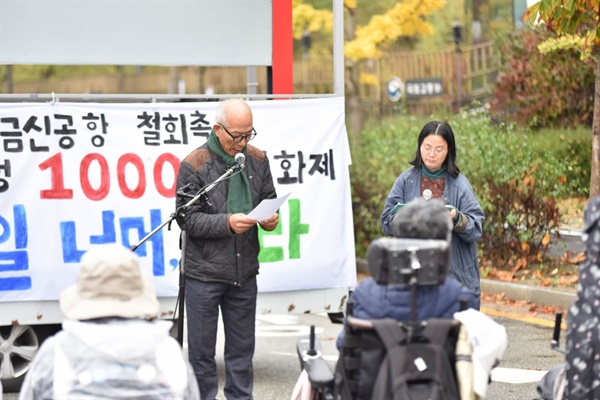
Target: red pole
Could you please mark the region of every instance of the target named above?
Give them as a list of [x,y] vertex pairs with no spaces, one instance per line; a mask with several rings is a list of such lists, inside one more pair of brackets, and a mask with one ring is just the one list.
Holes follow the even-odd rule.
[[272,42],[273,46],[272,57],[272,94],[293,94],[293,41],[292,18],[292,0],[272,0],[273,8],[273,37]]

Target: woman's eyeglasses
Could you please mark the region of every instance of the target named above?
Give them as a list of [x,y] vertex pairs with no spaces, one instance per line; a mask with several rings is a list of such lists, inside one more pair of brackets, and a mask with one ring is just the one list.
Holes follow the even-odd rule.
[[446,150],[446,148],[444,147],[436,147],[422,146],[421,149],[422,152],[427,153],[431,153],[433,150],[433,152],[435,155],[439,155],[443,154]]

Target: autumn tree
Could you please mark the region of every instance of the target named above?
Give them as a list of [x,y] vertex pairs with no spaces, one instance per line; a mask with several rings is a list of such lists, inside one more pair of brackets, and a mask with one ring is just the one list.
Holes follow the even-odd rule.
[[[392,7],[382,14],[374,15],[365,25],[357,27],[357,0],[344,0],[344,7],[346,11],[345,28],[345,41],[344,51],[346,59],[346,103],[350,132],[356,140],[364,124],[364,114],[359,95],[360,75],[359,64],[361,60],[381,58],[383,50],[401,37],[410,37],[418,35],[425,36],[434,32],[434,27],[425,18],[434,11],[441,9],[446,5],[445,0],[405,0],[395,3]],[[300,0],[294,0],[293,4],[294,38],[300,39],[304,30],[315,32],[322,29],[332,31],[332,16],[330,10],[315,10],[312,6],[305,4]]]
[[550,39],[537,46],[540,52],[548,53],[560,49],[574,48],[580,51],[582,59],[592,58],[595,63],[595,82],[592,133],[593,137],[592,144],[592,156],[590,184],[590,198],[600,195],[600,0],[543,0],[529,7],[522,19],[532,24],[543,22],[558,35],[558,39]]

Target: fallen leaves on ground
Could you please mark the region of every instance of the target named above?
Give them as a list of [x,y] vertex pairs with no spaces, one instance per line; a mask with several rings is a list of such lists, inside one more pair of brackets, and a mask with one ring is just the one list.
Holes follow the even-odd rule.
[[559,279],[559,284],[562,285],[569,285],[578,283],[579,279],[579,277],[575,275],[571,275],[573,276],[561,276]]
[[574,290],[575,286],[578,282],[578,265],[585,260],[585,254],[568,251],[553,261],[547,260],[543,263],[536,264],[530,263],[524,258],[517,259],[512,266],[505,266],[500,268],[488,266],[481,269],[481,277],[484,278],[506,282],[512,282],[530,285],[547,287],[570,291]]
[[513,281],[514,275],[515,275],[513,271],[509,271],[499,270],[495,268],[494,268],[487,274],[487,278],[490,279],[494,279],[502,281],[509,282]]
[[524,314],[533,317],[554,318],[555,313],[564,311],[561,307],[543,306],[524,300],[514,300],[506,297],[505,293],[493,295],[482,292],[481,298],[482,303],[492,304],[499,307],[502,310],[511,312]]
[[573,255],[572,251],[568,250],[570,251],[566,251],[564,255],[560,257],[560,260],[566,262],[570,264],[578,264],[586,260],[585,254],[582,252],[576,255]]

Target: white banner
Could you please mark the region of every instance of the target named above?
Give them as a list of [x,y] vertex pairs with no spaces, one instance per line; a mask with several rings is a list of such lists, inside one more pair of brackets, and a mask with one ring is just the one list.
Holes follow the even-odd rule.
[[[180,160],[205,142],[213,123],[216,102],[194,103],[101,104],[71,103],[37,104],[0,103],[0,301],[55,300],[63,288],[75,282],[81,255],[94,244],[113,242],[132,248],[155,229],[155,234],[136,249],[146,273],[154,275],[159,297],[177,296],[179,272],[179,229],[176,222],[157,230],[175,213],[175,183]],[[261,232],[259,291],[267,292],[356,286],[356,271],[349,174],[350,155],[345,126],[343,98],[301,100],[251,101],[255,129],[259,133],[251,143],[267,152],[278,195],[291,194],[280,209],[280,226],[273,232]]]

